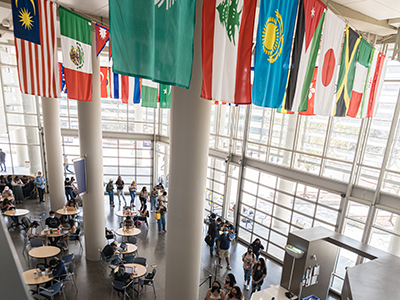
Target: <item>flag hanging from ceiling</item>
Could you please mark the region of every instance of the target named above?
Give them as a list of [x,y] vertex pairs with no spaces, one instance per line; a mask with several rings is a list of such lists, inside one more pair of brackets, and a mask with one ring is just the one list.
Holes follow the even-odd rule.
[[300,115],[315,115],[314,112],[314,108],[315,90],[315,86],[318,73],[318,67],[315,67],[314,70],[312,79],[311,83],[309,87],[307,98],[307,105],[306,110],[299,112]]
[[160,84],[160,88],[159,90],[160,94],[159,96],[160,108],[171,108],[171,86],[169,85]]
[[111,37],[111,46],[113,54],[113,72],[134,77],[150,79],[157,82],[189,88],[191,78],[193,57],[193,40],[195,20],[195,0],[176,1],[172,0],[166,1],[162,0],[146,1],[118,0],[109,0],[109,8]]
[[284,97],[289,67],[290,52],[296,15],[298,4],[298,0],[282,0],[280,1],[261,1],[254,59],[254,78],[252,94],[252,103],[259,106],[275,108],[281,107]]
[[134,78],[133,98],[133,103],[135,104],[139,104],[141,100],[141,79],[137,78]]
[[[109,41],[110,39],[110,32],[109,28],[106,27],[98,24],[96,24],[96,56],[99,56],[100,53]],[[110,42],[109,45],[109,59],[111,59],[111,51]]]
[[[307,103],[309,87],[313,76],[320,43],[321,33],[324,20],[324,10],[327,6],[318,0],[300,0],[296,29],[294,44],[292,54],[292,62],[286,94],[285,108],[288,110],[299,111],[307,110]],[[301,108],[298,107],[303,100]]]
[[337,69],[342,41],[345,27],[345,23],[330,10],[327,8],[323,29],[323,33],[318,64],[319,69],[316,82],[314,104],[314,112],[316,115],[331,116],[335,102],[335,87],[337,75]]
[[363,95],[365,85],[367,76],[369,63],[372,47],[366,40],[362,38],[360,42],[359,52],[358,54],[355,73],[353,88],[347,113],[346,115],[350,117],[357,117]]
[[112,72],[112,79],[113,94],[115,99],[120,99],[124,104],[128,104],[130,97],[134,98],[133,99],[133,103],[140,103],[140,81],[139,79],[117,74]]
[[92,101],[92,69],[91,36],[91,24],[89,20],[79,15],[60,6],[59,9],[59,13],[61,40],[61,44],[65,77],[66,81],[68,98],[83,101]]
[[142,79],[142,88],[141,92],[142,96],[142,107],[146,107],[157,108],[157,106],[158,84],[150,80],[144,79]]
[[377,50],[378,49],[373,48],[371,54],[370,60],[370,64],[367,77],[362,101],[359,112],[358,117],[365,118],[373,117],[376,113],[376,108],[379,100],[379,96],[383,83],[386,70],[386,66],[387,60],[384,55]]
[[229,102],[239,104],[251,104],[251,62],[255,13],[257,0],[251,0],[247,1],[241,0],[210,0],[203,2],[202,43],[202,56],[203,78],[201,97],[210,100]]
[[21,0],[17,1],[11,1],[15,42],[20,89],[22,93],[27,94],[53,98],[60,98],[58,75],[59,73],[58,66],[56,28],[56,12],[57,4],[47,0]]
[[60,92],[65,93],[67,93],[65,79],[64,73],[64,69],[62,63],[58,63],[59,67],[59,78]]
[[334,116],[345,116],[347,112],[353,87],[357,55],[361,38],[354,30],[347,26],[345,36],[345,40],[343,46],[338,79],[336,97],[336,104],[334,112]]
[[111,85],[111,80],[110,80],[112,76],[111,73],[111,68],[109,67],[100,67],[100,82],[101,98],[112,98]]

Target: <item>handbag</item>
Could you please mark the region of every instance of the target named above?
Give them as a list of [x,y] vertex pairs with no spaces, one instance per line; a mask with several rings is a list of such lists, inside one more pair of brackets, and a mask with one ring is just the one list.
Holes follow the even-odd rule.
[[159,213],[155,213],[155,218],[156,220],[160,220],[161,218],[161,214]]

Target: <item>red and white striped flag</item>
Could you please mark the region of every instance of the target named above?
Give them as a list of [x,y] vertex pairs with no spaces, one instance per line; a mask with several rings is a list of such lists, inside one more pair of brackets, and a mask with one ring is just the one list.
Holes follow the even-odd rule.
[[32,16],[28,24],[21,21],[21,17],[17,18],[13,17],[15,41],[20,88],[22,93],[53,98],[58,98],[60,95],[58,76],[58,63],[57,50],[56,27],[56,14],[57,4],[47,0],[33,0],[28,3],[23,1],[12,1],[13,16],[29,11],[32,12]]

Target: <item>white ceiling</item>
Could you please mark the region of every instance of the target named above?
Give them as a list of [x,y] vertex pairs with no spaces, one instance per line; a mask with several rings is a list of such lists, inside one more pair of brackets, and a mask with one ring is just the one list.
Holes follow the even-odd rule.
[[79,12],[81,12],[95,16],[103,17],[108,18],[108,0],[61,0],[56,2],[59,3],[59,4],[68,8],[73,8],[77,10]]
[[361,13],[371,17],[377,20],[385,20],[400,17],[400,0],[335,0],[334,2],[342,5]]

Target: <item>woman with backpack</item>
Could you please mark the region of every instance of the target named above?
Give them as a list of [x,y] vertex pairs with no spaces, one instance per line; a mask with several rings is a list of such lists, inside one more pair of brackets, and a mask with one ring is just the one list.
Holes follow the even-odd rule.
[[253,252],[253,249],[250,245],[248,248],[248,251],[242,255],[243,266],[244,272],[244,284],[246,289],[249,290],[250,280],[250,279],[252,272],[253,267],[256,262],[256,256]]

